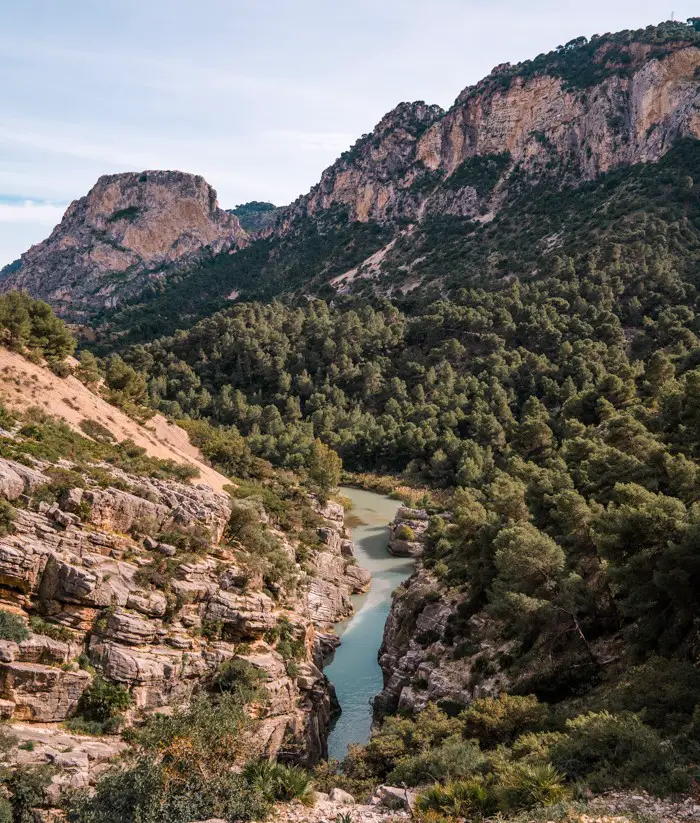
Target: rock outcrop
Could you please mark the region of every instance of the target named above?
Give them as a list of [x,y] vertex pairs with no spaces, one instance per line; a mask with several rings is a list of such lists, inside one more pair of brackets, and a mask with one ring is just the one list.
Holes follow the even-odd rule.
[[394,519],[390,525],[389,550],[392,555],[403,557],[412,557],[416,558],[422,556],[424,549],[424,537],[428,527],[429,515],[424,509],[414,509],[402,505],[397,511]]
[[60,313],[78,320],[84,313],[116,305],[139,294],[177,269],[201,261],[221,252],[242,247],[247,243],[247,235],[235,216],[218,207],[215,190],[201,177],[176,171],[147,171],[102,176],[86,196],[72,203],[48,239],[28,250],[18,263],[0,273],[0,291],[20,288],[46,300]]
[[[507,684],[497,667],[490,674],[485,665],[497,653],[502,651],[491,637],[490,627],[476,616],[466,628],[455,624],[460,601],[459,594],[447,590],[427,569],[419,568],[394,594],[379,653],[379,662],[383,672],[384,687],[373,703],[375,719],[399,710],[420,711],[430,702],[466,706],[475,698],[498,693]],[[467,640],[464,635],[479,639],[474,641]]]
[[[261,753],[312,763],[325,755],[331,721],[339,709],[333,688],[322,672],[323,656],[332,645],[331,624],[352,612],[351,594],[369,586],[369,574],[356,566],[339,504],[313,501],[319,517],[319,545],[307,559],[306,574],[297,566],[298,586],[272,598],[254,561],[246,567],[246,545],[222,539],[232,509],[229,497],[204,486],[131,475],[103,465],[101,471],[111,473],[115,486],[98,486],[86,476],[86,488],[64,489],[53,504],[32,493],[52,480],[42,463],[32,468],[0,458],[0,497],[15,503],[11,533],[0,536],[0,609],[22,618],[30,631],[24,640],[0,640],[0,713],[8,732],[35,748],[32,761],[59,765],[54,782],[57,788],[88,786],[102,771],[95,767],[120,749],[119,738],[107,737],[94,757],[87,741],[55,727],[75,714],[96,673],[128,690],[133,700],[128,719],[187,703],[192,694],[210,687],[223,662],[241,659],[262,672],[268,697],[254,743]],[[294,538],[263,522],[287,557],[295,558]],[[197,554],[162,540],[163,535],[198,535]],[[277,648],[280,624],[294,636],[295,660]],[[71,763],[58,763],[56,746],[71,746]]]
[[682,39],[666,43],[661,51],[641,42],[614,48],[601,38],[599,47],[586,57],[601,78],[586,84],[570,82],[555,60],[538,70],[501,65],[475,86],[466,87],[448,111],[421,102],[400,104],[326,171],[313,189],[277,215],[276,231],[286,232],[298,217],[313,217],[331,209],[343,210],[352,221],[396,224],[419,221],[430,215],[455,215],[474,218],[497,205],[507,188],[509,175],[516,168],[519,175],[555,173],[560,182],[581,183],[618,166],[659,160],[679,137],[700,138],[700,93],[696,72],[700,63],[700,48]]

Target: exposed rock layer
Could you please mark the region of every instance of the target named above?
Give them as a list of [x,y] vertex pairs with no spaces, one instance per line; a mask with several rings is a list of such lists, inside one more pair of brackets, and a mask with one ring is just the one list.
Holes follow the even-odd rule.
[[[186,703],[193,693],[209,688],[220,665],[231,658],[243,659],[264,673],[268,697],[255,741],[260,752],[313,763],[325,754],[331,720],[338,708],[333,688],[321,670],[330,625],[351,612],[350,594],[368,587],[369,575],[356,567],[339,504],[316,505],[323,525],[319,527],[320,548],[308,559],[313,575],[302,579],[297,589],[274,600],[263,589],[262,575],[245,566],[246,546],[220,542],[231,511],[228,497],[205,486],[132,476],[111,468],[116,486],[68,489],[53,503],[39,502],[29,495],[51,479],[38,468],[34,469],[0,458],[0,496],[17,504],[12,534],[0,537],[0,608],[23,617],[40,616],[62,640],[32,631],[23,642],[0,641],[0,715],[22,743],[34,740],[33,724],[56,724],[71,717],[95,675],[77,662],[86,660],[106,678],[124,686],[133,697],[129,717]],[[82,739],[74,739],[75,761],[56,772],[55,787],[82,787],[100,775]],[[195,527],[205,530],[212,540],[208,549],[194,556],[158,539],[158,533]],[[283,617],[303,646],[292,667],[277,649],[275,630]],[[53,762],[51,735],[71,735],[43,730],[47,740],[36,741],[45,762]],[[268,524],[286,555],[296,556],[291,539]],[[118,740],[105,739],[106,749],[119,751]]]
[[[621,165],[657,161],[679,137],[700,137],[700,90],[695,72],[700,64],[700,48],[677,41],[662,58],[652,56],[650,47],[631,43],[625,50],[629,62],[624,73],[613,72],[599,83],[583,88],[568,88],[562,78],[544,73],[515,77],[503,83],[501,66],[475,86],[466,88],[447,112],[424,103],[403,103],[385,116],[372,132],[324,172],[318,185],[277,216],[278,230],[285,231],[299,216],[313,216],[329,209],[345,209],[350,220],[386,222],[417,221],[430,214],[454,214],[466,217],[475,216],[499,199],[512,169],[544,175],[551,158],[556,158],[557,178],[580,182]],[[456,174],[470,158],[505,158],[493,184],[484,190]],[[604,47],[592,60],[605,61]]]

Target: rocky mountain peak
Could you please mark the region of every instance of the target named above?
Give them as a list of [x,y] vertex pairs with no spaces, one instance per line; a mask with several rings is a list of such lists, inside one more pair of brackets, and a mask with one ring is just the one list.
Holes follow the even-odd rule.
[[481,81],[464,89],[447,112],[423,102],[402,103],[382,118],[371,134],[364,135],[323,174],[320,182],[279,217],[278,226],[283,232],[299,215],[307,217],[331,208],[343,210],[351,221],[399,225],[416,222],[429,215],[477,216],[497,209],[513,169],[532,177],[555,176],[561,183],[576,185],[621,165],[658,161],[680,137],[700,137],[700,91],[697,81],[700,59],[697,34],[684,24],[669,24],[644,30],[577,39],[524,63],[498,65]]
[[159,281],[176,267],[187,265],[223,251],[244,246],[248,238],[236,217],[219,208],[215,190],[200,176],[177,171],[145,171],[102,176],[85,197],[73,202],[48,239],[28,250],[12,270],[6,270],[0,284],[0,290],[22,288],[51,302],[58,311],[75,318],[89,308],[113,306],[141,292],[151,283]]

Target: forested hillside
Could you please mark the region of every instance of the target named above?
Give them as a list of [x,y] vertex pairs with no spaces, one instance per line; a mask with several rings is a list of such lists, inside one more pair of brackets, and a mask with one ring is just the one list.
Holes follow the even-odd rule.
[[[325,505],[345,468],[348,481],[414,489],[426,530],[418,572],[395,592],[381,653],[386,686],[374,705],[378,727],[367,746],[353,748],[340,773],[334,763],[317,769],[318,784],[368,796],[379,783],[423,787],[416,814],[427,823],[525,813],[528,820],[573,820],[566,804],[617,789],[697,798],[700,772],[700,170],[698,19],[575,41],[523,64],[498,66],[486,80],[465,90],[448,112],[423,103],[401,104],[326,171],[318,185],[284,210],[256,201],[233,210],[247,234],[245,247],[203,257],[203,264],[169,271],[93,317],[96,331],[83,331],[78,371],[132,416],[160,411],[186,429],[194,445],[237,485],[233,499],[253,497],[266,505],[247,511],[239,542],[264,553],[255,530],[290,519],[299,499]],[[0,329],[8,345],[35,347],[60,373],[73,344],[64,327],[42,304],[11,294],[0,301]],[[310,515],[286,563],[274,552],[260,583],[271,590],[324,553]],[[111,804],[106,781],[87,812],[70,819],[92,822]],[[247,776],[256,785],[274,780],[262,765]],[[354,573],[341,552],[342,578]]]
[[[520,730],[567,736],[533,740],[504,756],[509,769],[526,752],[525,762],[601,789],[629,785],[663,793],[691,787],[700,743],[694,709],[700,698],[697,670],[700,575],[697,502],[700,491],[700,366],[698,284],[700,142],[684,140],[658,164],[616,171],[575,191],[523,190],[520,209],[466,235],[447,220],[424,226],[425,255],[419,266],[429,266],[437,286],[390,300],[351,295],[329,302],[243,304],[214,315],[188,330],[123,352],[129,364],[148,375],[149,403],[173,416],[191,418],[205,448],[208,438],[235,468],[245,471],[252,454],[289,468],[304,468],[317,437],[339,452],[347,469],[393,473],[450,493],[449,514],[431,520],[423,577],[395,604],[413,648],[438,667],[457,667],[471,696],[493,689],[534,696],[543,702],[530,709],[514,704]],[[397,776],[396,766],[418,756],[415,746],[401,743],[404,761],[381,754],[382,736],[345,765],[350,788]],[[448,614],[435,630],[419,632],[415,621],[437,599],[449,601]],[[644,752],[632,771],[606,753],[611,746],[628,758],[635,749]],[[429,683],[415,674],[410,687],[430,701]],[[419,756],[444,763],[445,753],[435,742]],[[673,661],[673,684],[663,682],[661,657]],[[445,712],[455,712],[453,699],[437,701]],[[498,703],[483,712],[510,712]],[[387,747],[397,734],[387,726]]]

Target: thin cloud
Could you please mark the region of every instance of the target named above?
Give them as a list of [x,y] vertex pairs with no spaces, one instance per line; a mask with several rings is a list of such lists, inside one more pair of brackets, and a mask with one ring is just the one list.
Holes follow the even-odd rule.
[[66,208],[66,204],[55,204],[30,200],[18,202],[0,200],[0,223],[6,224],[11,223],[17,223],[32,224],[52,227],[58,224],[62,218]]

